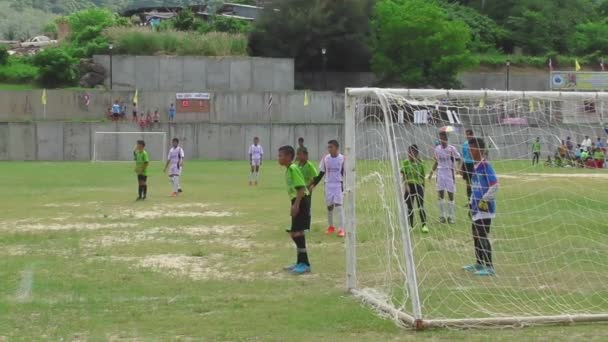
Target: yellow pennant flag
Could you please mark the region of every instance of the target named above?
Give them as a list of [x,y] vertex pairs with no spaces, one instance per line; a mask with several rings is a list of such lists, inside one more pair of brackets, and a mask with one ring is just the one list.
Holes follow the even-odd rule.
[[531,99],[529,102],[529,110],[531,113],[535,111],[535,104],[533,100]]
[[136,106],[138,103],[138,91],[136,88],[135,94],[133,98],[133,102]]
[[43,89],[41,100],[42,104],[45,105],[47,104],[47,98],[46,89]]
[[309,104],[308,92],[306,91],[305,90],[304,97],[304,106],[308,106]]
[[581,67],[578,61],[578,59],[575,59],[575,69],[576,71],[580,71],[581,69]]
[[481,98],[479,102],[479,107],[481,108],[485,106],[485,99],[483,98]]

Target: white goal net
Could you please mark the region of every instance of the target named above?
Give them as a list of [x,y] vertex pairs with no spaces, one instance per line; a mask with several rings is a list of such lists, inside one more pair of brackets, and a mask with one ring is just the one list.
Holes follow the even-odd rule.
[[[349,289],[357,296],[397,321],[419,327],[437,327],[516,326],[545,323],[608,320],[608,173],[605,168],[606,137],[608,132],[603,123],[608,114],[608,93],[588,93],[409,90],[364,88],[346,90],[345,152],[347,165],[345,210],[347,214],[347,277]],[[463,265],[475,264],[476,260],[466,183],[458,173],[459,162],[455,161],[454,224],[440,223],[440,206],[449,205],[448,195],[440,204],[436,177],[424,183],[424,206],[429,233],[423,233],[419,205],[413,205],[413,224],[410,228],[400,169],[404,161],[408,159],[407,147],[417,144],[427,178],[432,168],[439,130],[447,130],[449,143],[461,153],[467,129],[486,142],[486,157],[495,169],[500,187],[496,199],[496,217],[492,220],[490,232],[494,275],[485,276],[464,270]],[[534,151],[540,151],[539,162],[533,165]]]
[[149,154],[150,160],[161,161],[166,161],[166,152],[168,147],[167,136],[165,132],[95,132],[93,144],[93,162],[114,161],[132,161],[134,148],[138,140],[144,140],[146,144],[146,150]]

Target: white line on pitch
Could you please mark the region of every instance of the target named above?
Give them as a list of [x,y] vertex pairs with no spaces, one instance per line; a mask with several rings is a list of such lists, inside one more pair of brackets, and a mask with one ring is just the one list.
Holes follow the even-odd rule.
[[18,289],[15,296],[16,301],[23,303],[31,301],[32,297],[33,277],[33,268],[30,266],[21,272],[21,281]]

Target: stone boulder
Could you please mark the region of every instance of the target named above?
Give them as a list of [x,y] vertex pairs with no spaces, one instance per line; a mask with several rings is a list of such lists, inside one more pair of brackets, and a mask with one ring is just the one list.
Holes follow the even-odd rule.
[[103,84],[105,80],[107,75],[107,71],[101,64],[94,63],[92,59],[81,59],[79,66],[80,74],[84,76],[82,76],[79,83],[81,87],[92,88]]

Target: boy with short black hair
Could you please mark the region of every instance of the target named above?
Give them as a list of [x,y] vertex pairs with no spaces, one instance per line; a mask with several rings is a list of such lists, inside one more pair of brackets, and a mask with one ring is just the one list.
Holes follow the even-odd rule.
[[[453,145],[448,144],[448,133],[443,131],[438,135],[440,144],[434,148],[434,157],[435,161],[428,178],[431,179],[435,171],[437,171],[437,180],[436,187],[438,194],[438,203],[440,223],[444,223],[455,224],[455,208],[454,195],[456,190],[455,179],[455,162],[460,160],[461,156]],[[445,202],[445,193],[447,192],[449,201]]]
[[404,197],[408,210],[408,216],[410,227],[413,230],[414,222],[414,202],[417,203],[422,226],[420,230],[424,233],[429,233],[426,220],[426,212],[424,206],[424,191],[426,171],[425,172],[424,164],[419,157],[419,150],[417,145],[413,144],[408,149],[408,160],[403,161],[402,166],[401,173],[403,177],[405,194]]
[[262,163],[264,152],[262,145],[260,144],[260,140],[257,136],[253,138],[253,143],[250,147],[248,152],[251,170],[249,181],[249,186],[253,185],[257,186],[259,181],[259,174]]
[[337,237],[345,237],[345,231],[343,226],[344,220],[342,204],[343,200],[344,157],[339,151],[339,142],[331,139],[328,143],[328,154],[322,160],[319,167],[319,174],[309,186],[309,190],[314,189],[326,174],[325,181],[325,195],[327,210],[328,227],[326,231],[328,235],[333,234],[336,230],[333,222],[334,208],[337,213],[339,221]]
[[474,241],[476,260],[475,264],[463,266],[464,270],[479,276],[490,276],[495,274],[492,259],[492,248],[489,236],[491,224],[496,215],[496,204],[495,199],[499,186],[498,179],[494,170],[488,161],[483,158],[484,152],[486,147],[483,139],[479,138],[474,138],[469,141],[472,157],[476,162],[473,177],[473,191],[471,202],[472,231]]
[[309,230],[311,222],[310,211],[311,204],[309,195],[303,175],[298,166],[293,162],[295,155],[295,149],[291,146],[282,146],[278,152],[278,163],[286,168],[285,177],[287,189],[291,204],[291,209],[290,214],[292,219],[290,235],[296,246],[297,250],[297,261],[295,265],[289,266],[285,269],[295,274],[302,274],[309,273],[311,269],[306,247],[305,231]]
[[167,161],[164,170],[165,173],[169,168],[169,173],[168,175],[173,188],[172,197],[177,197],[179,193],[181,193],[180,179],[182,171],[184,159],[185,155],[183,150],[179,144],[179,139],[175,137],[172,141],[172,147],[168,154]]
[[303,137],[299,137],[298,140],[298,147],[296,153],[298,153],[303,149],[307,149],[304,144],[304,139]]
[[147,151],[145,151],[145,140],[138,140],[134,152],[135,167],[135,171],[137,175],[138,183],[138,197],[136,201],[145,200],[147,196],[147,181],[149,161],[149,157]]

